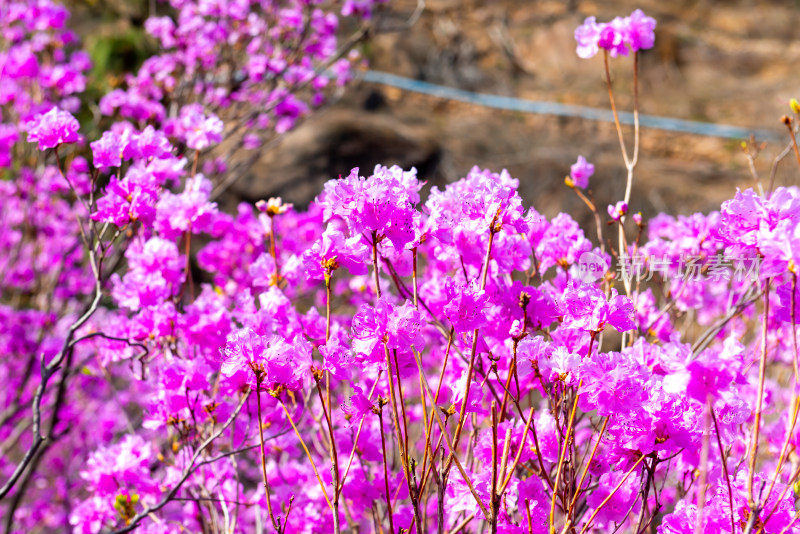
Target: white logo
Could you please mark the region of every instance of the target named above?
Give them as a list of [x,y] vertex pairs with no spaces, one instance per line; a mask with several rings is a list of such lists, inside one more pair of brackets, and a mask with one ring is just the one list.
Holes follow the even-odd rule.
[[597,254],[588,251],[581,254],[578,261],[578,278],[585,283],[592,283],[602,278],[608,269],[608,266],[605,260]]

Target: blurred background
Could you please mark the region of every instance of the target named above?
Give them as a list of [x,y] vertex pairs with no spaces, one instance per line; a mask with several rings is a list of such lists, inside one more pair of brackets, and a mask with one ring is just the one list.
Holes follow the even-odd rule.
[[[609,109],[601,56],[582,61],[575,54],[574,28],[591,14],[604,21],[640,8],[658,21],[655,47],[641,55],[641,113],[773,131],[779,138],[769,141],[754,163],[763,181],[768,182],[773,158],[789,141],[779,117],[790,112],[789,99],[800,96],[800,1],[714,0],[563,1],[529,0],[392,0],[376,22],[376,31],[362,49],[370,68],[461,90]],[[562,182],[579,153],[597,166],[590,185],[601,210],[624,195],[625,172],[613,123],[497,110],[408,92],[387,86],[358,81],[339,99],[288,134],[277,148],[263,152],[258,163],[229,191],[224,203],[278,196],[299,204],[308,203],[326,181],[359,166],[368,175],[376,163],[416,166],[421,178],[439,186],[463,176],[473,165],[508,171],[521,182],[520,191],[527,202],[548,217],[564,211],[587,223],[591,218],[587,208]],[[661,211],[680,214],[716,209],[740,187],[752,187],[754,182],[740,141],[642,128],[640,162],[635,174],[631,210],[652,214]],[[151,0],[86,0],[68,2],[74,13],[73,25],[93,56],[98,83],[114,83],[114,76],[147,55],[150,44],[141,25],[154,6]],[[619,109],[632,110],[632,58],[616,58],[611,63]],[[786,158],[778,168],[776,185],[795,183],[798,168],[793,158]],[[632,128],[625,128],[628,141],[632,145]]]

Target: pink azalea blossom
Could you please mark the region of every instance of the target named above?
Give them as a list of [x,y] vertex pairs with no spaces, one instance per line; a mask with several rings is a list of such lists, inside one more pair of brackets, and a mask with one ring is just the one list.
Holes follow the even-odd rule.
[[619,201],[614,205],[609,205],[607,209],[609,215],[614,221],[618,221],[627,214],[628,208],[628,204],[623,201]]
[[49,148],[54,148],[62,144],[76,143],[79,138],[78,134],[79,124],[77,120],[69,112],[53,107],[48,112],[38,115],[26,124],[26,129],[28,133],[28,142],[37,142],[40,151]]
[[[228,336],[223,353],[223,362],[220,370],[227,378],[239,373],[247,374],[249,384],[254,388],[259,384],[264,391],[280,386],[295,391],[299,390],[310,381],[311,346],[301,338],[297,337],[290,341],[278,335],[260,335],[249,329],[244,329],[233,332]],[[264,374],[259,376],[260,371]]]
[[595,172],[595,166],[587,161],[583,156],[578,156],[577,161],[571,167],[570,176],[576,186],[582,189],[586,189],[588,187],[589,179]]

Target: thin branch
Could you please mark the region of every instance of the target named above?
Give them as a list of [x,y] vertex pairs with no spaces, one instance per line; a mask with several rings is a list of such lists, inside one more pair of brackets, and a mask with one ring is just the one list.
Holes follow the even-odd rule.
[[[485,506],[477,493],[461,463],[455,453],[453,442],[437,410],[432,410],[437,422],[451,452],[448,458],[454,461],[470,491],[475,499],[481,510],[486,518],[491,518],[491,515]],[[424,383],[427,394],[433,399],[434,394],[425,377]],[[422,365],[419,356],[416,350],[412,348],[412,352],[414,356],[417,364],[421,369]]]

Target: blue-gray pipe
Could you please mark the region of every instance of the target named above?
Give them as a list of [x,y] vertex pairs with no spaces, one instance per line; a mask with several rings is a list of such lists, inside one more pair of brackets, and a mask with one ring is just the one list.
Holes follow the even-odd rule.
[[[526,100],[518,98],[471,92],[399,76],[384,72],[368,70],[361,74],[361,79],[366,82],[390,86],[404,90],[428,95],[440,98],[459,101],[492,108],[528,113],[581,118],[599,121],[614,122],[613,114],[610,110],[548,102]],[[673,118],[640,114],[639,121],[642,127],[731,139],[748,140],[751,134],[760,140],[774,140],[782,137],[773,131],[753,129],[733,126],[677,119]],[[632,112],[619,112],[620,123],[632,125],[634,120]]]

